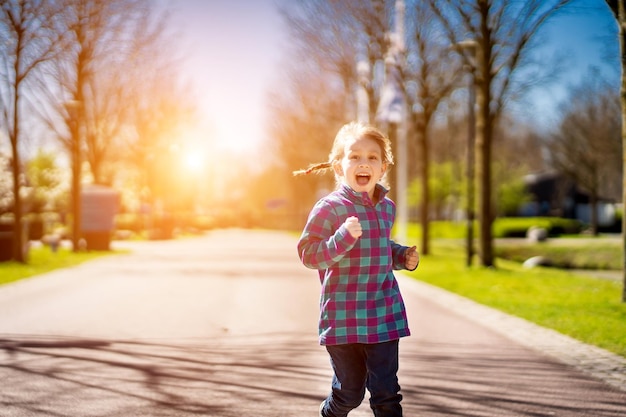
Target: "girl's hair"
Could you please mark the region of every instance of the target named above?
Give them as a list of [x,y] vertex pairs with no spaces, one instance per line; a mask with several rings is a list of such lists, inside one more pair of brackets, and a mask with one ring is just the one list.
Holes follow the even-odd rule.
[[388,137],[383,134],[380,130],[370,125],[359,122],[350,122],[342,127],[339,131],[336,136],[327,162],[312,164],[307,168],[302,170],[294,171],[292,175],[304,175],[316,172],[324,172],[332,168],[333,164],[340,161],[344,156],[345,145],[351,140],[366,138],[372,139],[378,143],[381,149],[382,163],[389,165],[393,165],[393,157],[391,149],[391,143]]

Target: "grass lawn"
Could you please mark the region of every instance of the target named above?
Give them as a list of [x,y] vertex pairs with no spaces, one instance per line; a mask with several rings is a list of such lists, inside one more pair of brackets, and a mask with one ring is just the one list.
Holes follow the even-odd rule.
[[622,283],[568,272],[551,268],[523,269],[519,263],[498,259],[496,270],[475,266],[469,269],[465,265],[465,254],[463,246],[458,243],[441,239],[432,241],[431,254],[422,258],[418,269],[411,276],[508,313],[555,330],[589,344],[595,345],[626,357],[626,303],[621,302]]
[[[496,246],[495,250],[496,256],[523,263],[526,259],[539,255],[547,257],[555,267],[567,269],[622,270],[623,262],[623,253],[620,241],[595,238],[593,239],[550,239],[546,242],[530,244],[526,243],[512,245],[508,243]],[[577,240],[583,241],[577,244]]]
[[52,252],[49,247],[42,247],[32,248],[29,252],[29,259],[27,264],[23,264],[15,262],[0,262],[0,285],[15,281],[61,268],[73,266],[95,258],[116,253],[108,251],[94,251],[75,253],[68,249],[61,248],[56,252]]

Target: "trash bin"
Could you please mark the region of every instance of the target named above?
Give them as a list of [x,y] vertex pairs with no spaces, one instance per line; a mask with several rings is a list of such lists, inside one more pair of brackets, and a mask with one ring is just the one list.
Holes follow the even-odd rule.
[[81,226],[82,234],[88,250],[110,250],[111,237],[114,230],[114,219],[118,211],[119,203],[119,192],[111,188],[98,185],[85,186],[81,193]]
[[0,261],[7,261],[13,259],[13,224],[7,223],[0,223]]
[[[9,261],[14,259],[13,255],[14,235],[14,222],[2,222],[0,225],[0,261]],[[28,229],[26,223],[22,222],[22,251],[23,259],[27,259],[28,251]]]

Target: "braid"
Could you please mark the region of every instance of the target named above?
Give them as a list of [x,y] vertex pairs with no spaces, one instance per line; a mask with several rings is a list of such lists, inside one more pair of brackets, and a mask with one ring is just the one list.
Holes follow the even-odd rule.
[[293,175],[295,176],[302,175],[306,175],[311,173],[314,171],[320,171],[330,169],[333,165],[329,162],[325,162],[323,163],[319,163],[310,165],[307,169],[301,170],[293,171]]

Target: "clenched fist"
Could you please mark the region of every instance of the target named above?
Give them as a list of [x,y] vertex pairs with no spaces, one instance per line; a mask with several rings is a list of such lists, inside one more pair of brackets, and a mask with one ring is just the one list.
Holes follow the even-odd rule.
[[348,217],[344,223],[344,225],[352,237],[357,238],[359,238],[362,234],[362,227],[357,217],[355,216],[350,216],[352,217]]
[[407,270],[411,270],[411,271],[416,269],[419,263],[419,255],[416,249],[416,246],[411,246],[413,247],[408,248],[405,253],[405,266]]

